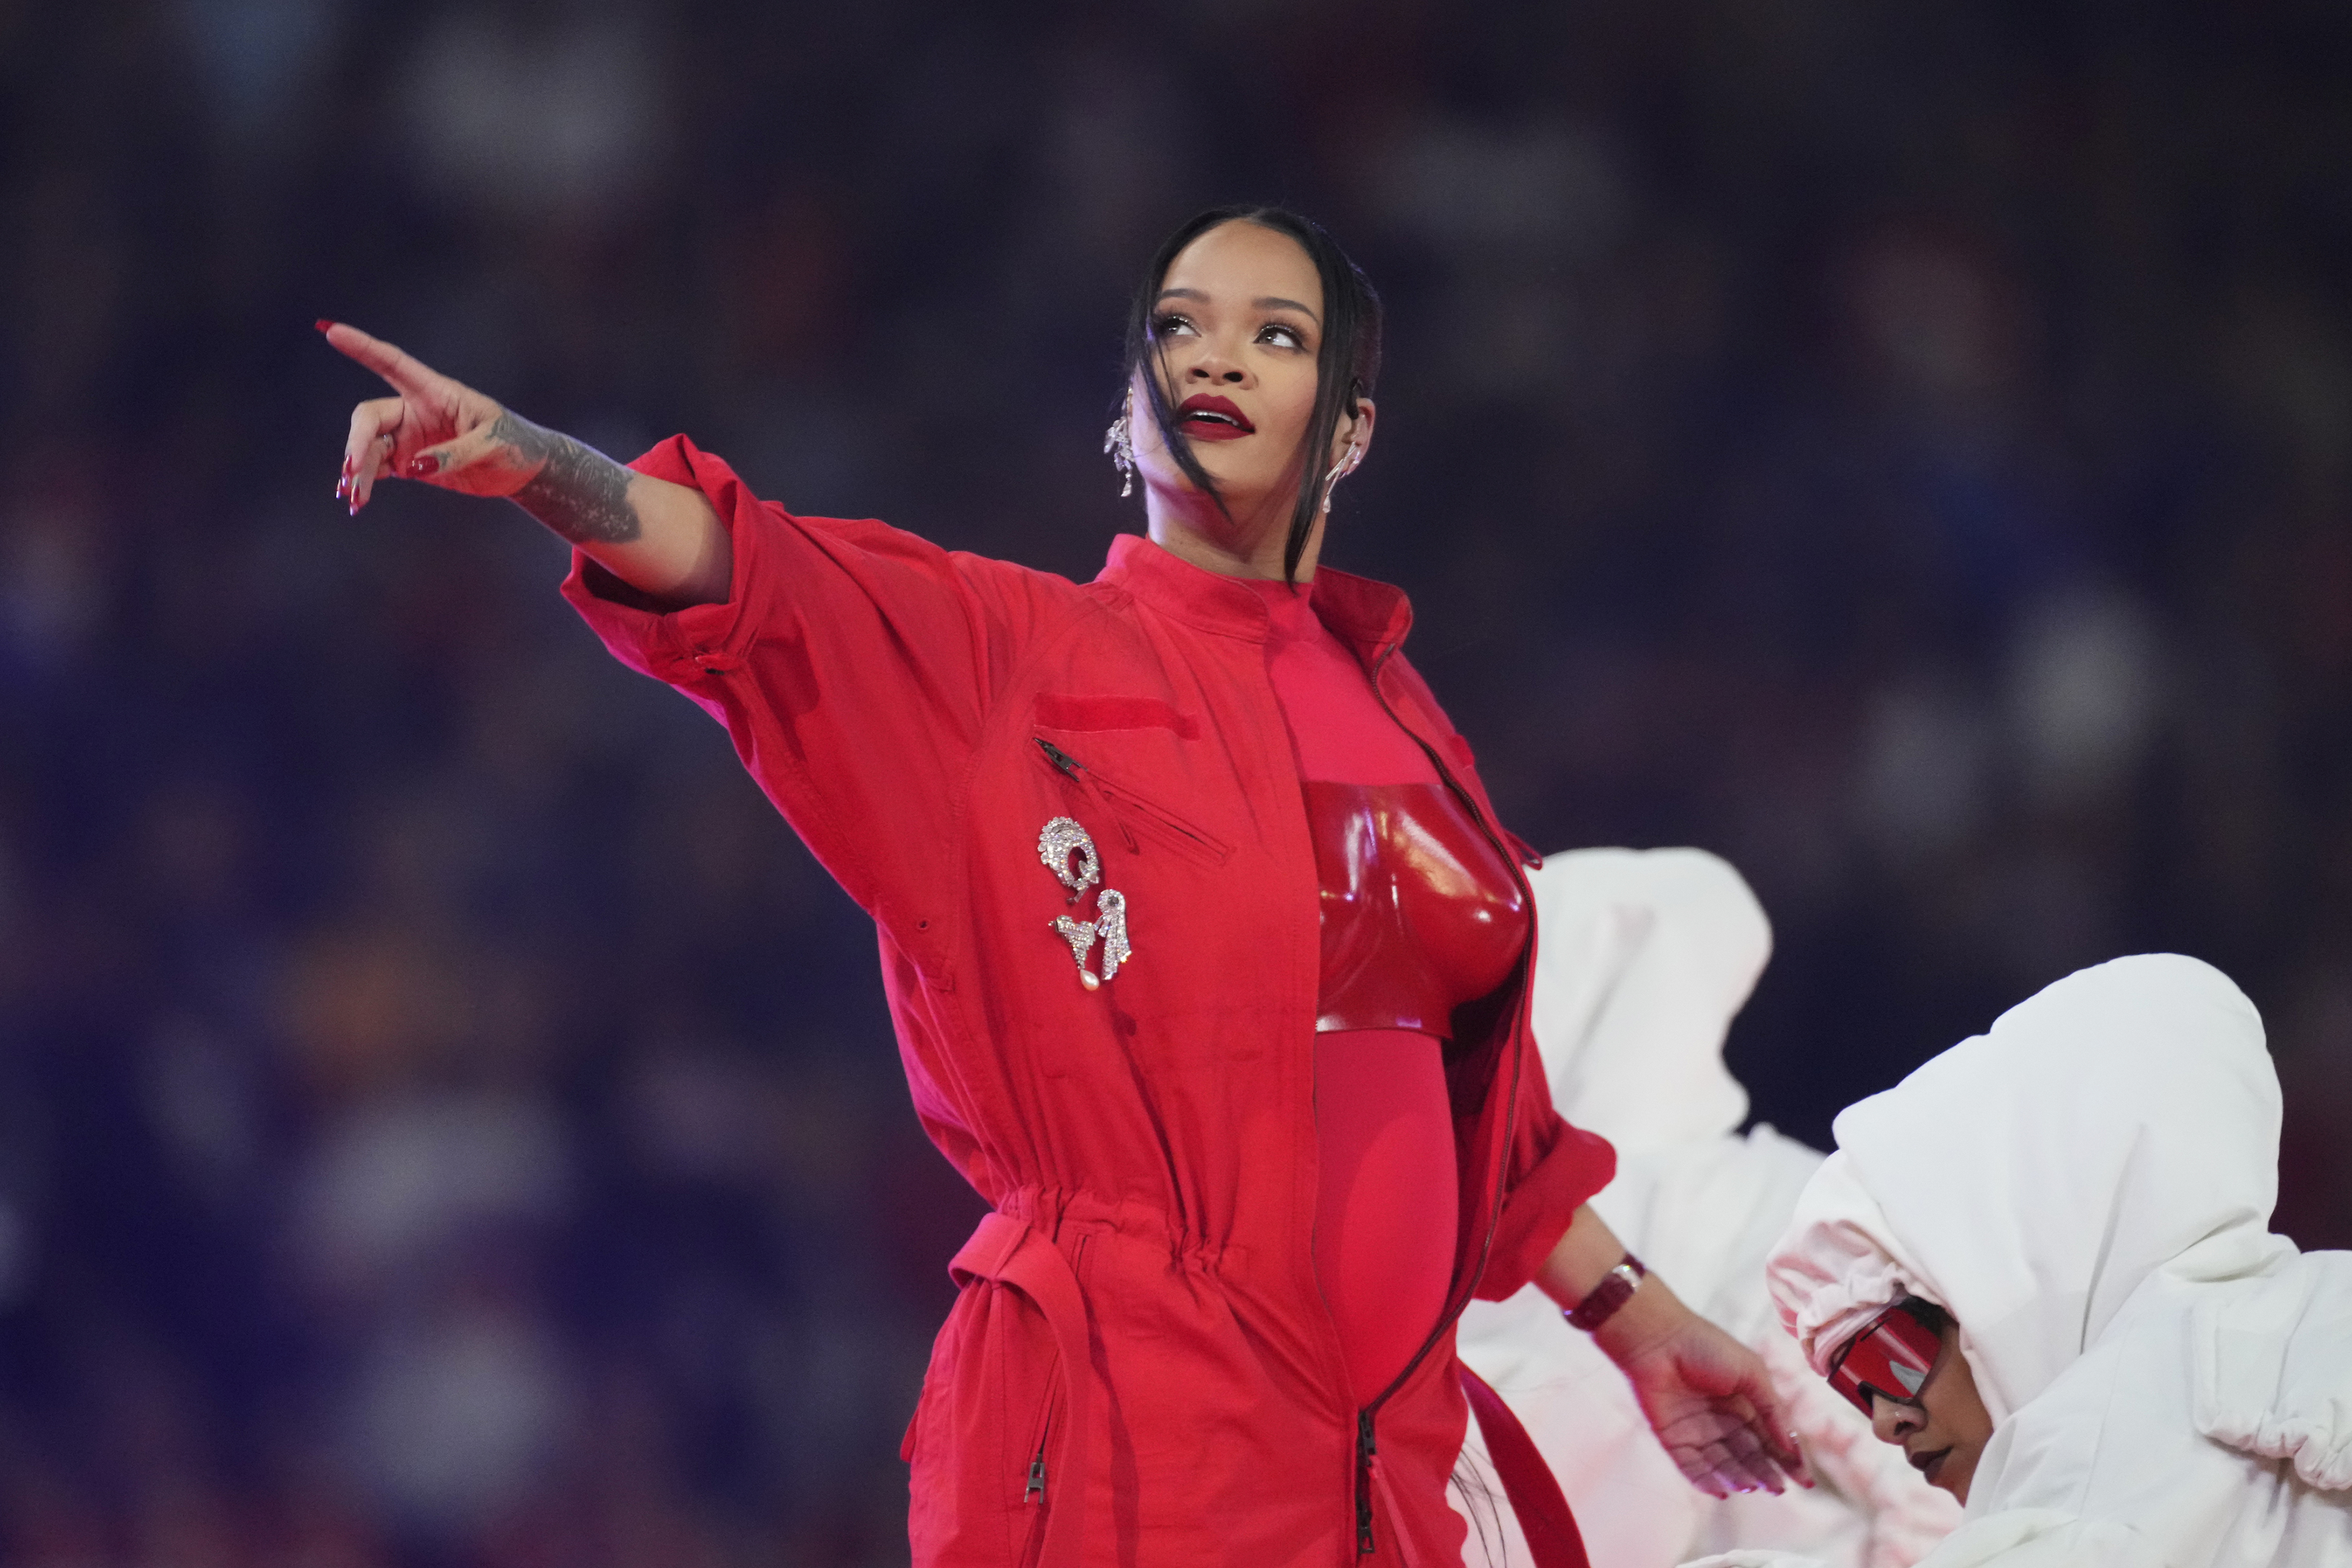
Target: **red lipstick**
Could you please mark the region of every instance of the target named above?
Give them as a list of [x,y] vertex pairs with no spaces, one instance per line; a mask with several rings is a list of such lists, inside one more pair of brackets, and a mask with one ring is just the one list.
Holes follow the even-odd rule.
[[1184,400],[1179,408],[1179,425],[1188,436],[1197,440],[1232,440],[1255,433],[1255,427],[1236,405],[1223,396],[1208,394],[1196,394]]

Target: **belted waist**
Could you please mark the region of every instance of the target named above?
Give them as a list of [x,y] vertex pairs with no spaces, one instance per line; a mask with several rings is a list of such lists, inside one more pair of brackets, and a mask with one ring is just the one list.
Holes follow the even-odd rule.
[[1114,1200],[1085,1189],[1021,1186],[1006,1192],[996,1201],[996,1212],[1028,1226],[1045,1238],[1070,1249],[1074,1234],[1108,1233],[1157,1248],[1164,1248],[1172,1262],[1213,1273],[1249,1255],[1249,1247],[1209,1241],[1192,1232],[1178,1216],[1160,1206],[1129,1198]]

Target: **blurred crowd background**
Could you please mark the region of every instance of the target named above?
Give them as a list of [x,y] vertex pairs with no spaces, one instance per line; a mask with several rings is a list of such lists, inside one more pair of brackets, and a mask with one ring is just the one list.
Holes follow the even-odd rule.
[[1821,1144],[1832,1115],[2072,967],[2131,950],[2179,949],[2228,968],[2263,1007],[2289,1098],[2279,1226],[2309,1247],[2352,1239],[2352,12],[2321,0],[2037,0],[1902,7],[1846,0],[1622,0],[1458,6],[1417,0],[1202,0],[1193,5],[273,0],[0,5],[0,1559],[43,1567],[892,1563],[905,1557],[899,1438],[975,1202],[921,1140],[898,1079],[865,923],[757,796],[707,719],[608,659],[555,597],[564,552],[510,509],[394,486],[356,523],[330,497],[349,405],[378,390],[311,333],[314,316],[352,320],[533,416],[623,455],[685,428],[796,510],[868,516],[1083,578],[1139,514],[1103,458],[1124,301],[1157,238],[1205,204],[1272,197],[1321,216],[1375,276],[1393,312],[1378,454],[1342,491],[1327,560],[1405,584],[1418,603],[1414,654],[1474,743],[1506,817],[1538,846],[1701,844],[1742,868],[1776,921],[1779,953],[1731,1047],[1761,1118]]

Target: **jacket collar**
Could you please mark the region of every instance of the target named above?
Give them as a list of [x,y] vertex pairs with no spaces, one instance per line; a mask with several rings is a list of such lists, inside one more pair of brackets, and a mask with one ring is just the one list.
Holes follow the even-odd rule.
[[[1144,536],[1122,533],[1113,540],[1106,566],[1096,581],[1124,591],[1158,612],[1208,632],[1263,643],[1268,635],[1271,620],[1262,598],[1245,584],[1186,562]],[[1324,624],[1369,662],[1382,647],[1402,642],[1412,616],[1407,596],[1395,586],[1319,565],[1310,584],[1310,603]]]

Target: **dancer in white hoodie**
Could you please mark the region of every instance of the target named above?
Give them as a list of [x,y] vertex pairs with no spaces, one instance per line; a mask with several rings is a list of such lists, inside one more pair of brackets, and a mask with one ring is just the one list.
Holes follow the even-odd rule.
[[[1762,1261],[1822,1155],[1764,1125],[1738,1135],[1748,1098],[1721,1060],[1727,1026],[1752,990],[1770,952],[1770,927],[1751,891],[1730,865],[1698,849],[1608,849],[1553,854],[1530,879],[1542,934],[1533,990],[1534,1028],[1557,1106],[1576,1123],[1607,1135],[1620,1152],[1618,1176],[1592,1203],[1628,1247],[1675,1281],[1693,1307],[1761,1353],[1821,1485],[1814,1490],[1710,1500],[1689,1484],[1658,1447],[1623,1375],[1537,1290],[1501,1303],[1475,1302],[1460,1321],[1458,1352],[1507,1399],[1562,1485],[1593,1563],[1654,1568],[1735,1543],[1796,1548],[1843,1568],[1906,1568],[1956,1524],[1959,1509],[1872,1438],[1868,1420],[1827,1391],[1781,1327],[1763,1288]],[[1502,1566],[1528,1561],[1497,1486],[1463,1500],[1473,1526],[1468,1562]]]
[[[1873,1405],[1880,1435],[1967,1503],[1963,1522],[1921,1568],[2203,1568],[2243,1564],[2352,1568],[2352,1253],[2304,1253],[2266,1228],[2275,1195],[2280,1096],[2255,1009],[2224,975],[2196,960],[2159,954],[2118,960],[2067,977],[1836,1121],[1838,1149],[1809,1184],[1768,1274],[1780,1313],[1816,1369]],[[1706,1561],[1719,1568],[1805,1560],[1740,1551]],[[1940,1306],[1940,1314],[1887,1310],[1909,1297]]]

